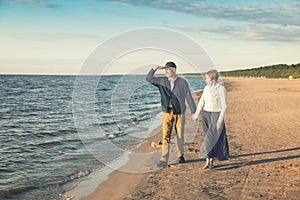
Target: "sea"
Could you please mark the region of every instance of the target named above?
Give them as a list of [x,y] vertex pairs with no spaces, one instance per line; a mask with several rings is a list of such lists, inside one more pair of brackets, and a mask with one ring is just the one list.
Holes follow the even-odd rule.
[[[87,141],[113,141],[114,145],[122,146],[122,149],[133,149],[143,142],[144,137],[134,137],[143,132],[153,132],[153,126],[159,127],[161,122],[160,113],[160,94],[156,87],[146,82],[145,75],[117,75],[87,76],[55,75],[0,75],[0,189],[0,199],[62,199],[62,195],[89,174],[104,167],[106,160],[101,160],[87,149]],[[203,89],[205,85],[203,78],[188,76],[184,78],[188,81],[192,92]],[[110,133],[126,133],[122,137],[108,138]],[[78,110],[84,111],[78,116]],[[137,125],[143,129],[134,129]],[[81,92],[79,82],[82,86]]]

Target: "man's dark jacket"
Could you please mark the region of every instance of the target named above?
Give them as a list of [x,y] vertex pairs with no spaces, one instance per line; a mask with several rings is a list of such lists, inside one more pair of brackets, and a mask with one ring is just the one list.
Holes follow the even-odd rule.
[[151,69],[147,75],[146,80],[151,83],[159,89],[161,96],[161,108],[163,112],[168,112],[169,110],[168,108],[171,103],[173,110],[174,115],[175,114],[181,114],[185,113],[186,109],[185,99],[187,102],[190,108],[191,113],[194,114],[196,111],[196,106],[193,99],[190,91],[188,82],[184,79],[179,77],[177,77],[174,83],[174,87],[172,92],[171,87],[169,79],[166,77],[154,77],[155,70]]

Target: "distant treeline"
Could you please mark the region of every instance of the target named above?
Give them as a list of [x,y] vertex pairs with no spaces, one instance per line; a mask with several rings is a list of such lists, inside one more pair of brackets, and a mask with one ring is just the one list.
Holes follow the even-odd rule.
[[289,78],[289,76],[293,76],[293,78],[300,78],[300,63],[296,64],[289,65],[285,64],[282,64],[267,66],[256,68],[241,70],[236,70],[230,71],[220,72],[222,76],[227,77],[257,77],[276,78]]
[[[288,65],[286,64],[282,64],[267,66],[256,68],[247,69],[241,70],[226,71],[222,71],[220,72],[221,76],[226,77],[256,77],[277,78],[288,78],[293,75],[293,78],[300,78],[300,63],[297,64]],[[193,76],[203,76],[203,74],[195,73],[190,73],[188,74],[184,74],[182,75]]]

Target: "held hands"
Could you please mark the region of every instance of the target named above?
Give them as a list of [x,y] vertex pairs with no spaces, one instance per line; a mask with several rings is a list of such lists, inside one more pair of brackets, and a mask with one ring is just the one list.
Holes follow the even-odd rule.
[[194,114],[192,114],[192,119],[195,123],[197,121],[198,117]]

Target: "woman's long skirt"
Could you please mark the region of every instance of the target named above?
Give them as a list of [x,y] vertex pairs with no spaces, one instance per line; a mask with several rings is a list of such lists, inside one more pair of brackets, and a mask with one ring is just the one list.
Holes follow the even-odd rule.
[[229,147],[227,138],[225,124],[223,119],[223,121],[220,129],[217,129],[216,124],[217,126],[217,122],[220,112],[211,112],[203,111],[202,120],[202,124],[204,135],[204,146],[203,144],[204,149],[204,153],[207,158],[216,158],[220,161],[225,160],[227,160],[229,156]]

